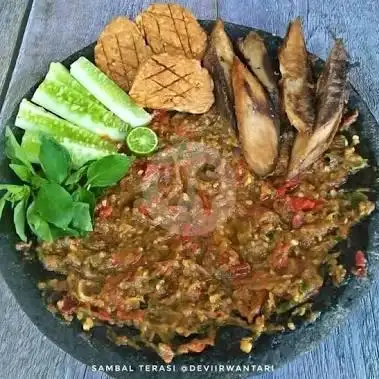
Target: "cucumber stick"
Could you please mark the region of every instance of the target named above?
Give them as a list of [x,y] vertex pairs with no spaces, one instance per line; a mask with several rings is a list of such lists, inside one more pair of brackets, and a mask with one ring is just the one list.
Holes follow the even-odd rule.
[[102,104],[92,95],[72,76],[67,68],[62,64],[58,62],[51,62],[49,68],[49,70],[47,74],[45,79],[52,82],[59,83],[63,86],[68,87],[79,92],[84,96],[100,104]]
[[81,57],[71,65],[70,72],[72,76],[76,79],[94,96],[106,107],[114,113],[124,121],[128,123],[133,127],[143,126],[151,122],[152,116],[142,108],[136,105],[132,99],[115,83],[93,64],[84,57]]
[[75,85],[70,87],[49,79],[45,79],[36,90],[31,100],[35,103],[41,106],[63,118],[75,124],[91,131],[101,136],[106,136],[111,139],[117,141],[123,141],[126,137],[129,125],[116,116],[97,101],[93,101],[90,97],[83,95],[83,90],[75,89]]
[[[97,150],[102,157],[117,152],[117,148],[114,144],[103,139],[99,136],[87,130],[77,126],[68,121],[62,119],[46,111],[42,108],[24,99],[20,105],[19,111],[16,118],[15,125],[27,131],[37,132],[36,136],[41,132],[49,135],[67,148],[73,156],[73,161],[80,161],[84,159],[88,160],[92,159]],[[88,158],[85,157],[88,152]]]
[[[113,151],[105,150],[83,144],[66,138],[51,136],[52,138],[65,147],[71,156],[74,168],[78,168],[87,162],[93,160],[97,160],[101,158],[116,153]],[[39,163],[39,156],[41,141],[41,133],[37,131],[27,130],[23,136],[21,146],[26,153],[29,160],[33,163]]]

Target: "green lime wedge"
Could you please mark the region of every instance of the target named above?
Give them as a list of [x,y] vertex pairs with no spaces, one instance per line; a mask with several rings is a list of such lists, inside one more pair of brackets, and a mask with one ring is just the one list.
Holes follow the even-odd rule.
[[158,138],[156,134],[152,129],[145,127],[138,127],[131,130],[128,135],[126,141],[128,147],[134,154],[141,155],[146,155],[150,154],[155,151],[158,145]]

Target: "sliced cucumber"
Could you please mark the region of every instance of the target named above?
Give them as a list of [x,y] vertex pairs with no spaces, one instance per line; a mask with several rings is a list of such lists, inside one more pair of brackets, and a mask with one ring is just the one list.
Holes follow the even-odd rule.
[[152,116],[142,108],[136,105],[132,99],[115,83],[110,79],[92,63],[84,57],[81,57],[71,65],[70,73],[76,79],[94,96],[109,109],[124,121],[128,123],[133,127],[143,126],[151,122]]
[[60,83],[49,80],[45,80],[37,89],[32,97],[32,101],[37,104],[42,106],[48,110],[75,124],[91,131],[101,136],[106,136],[115,141],[123,141],[126,137],[129,125],[123,121],[99,103],[94,101],[90,98],[83,96],[83,93]]
[[[65,147],[71,156],[74,168],[78,168],[87,162],[93,160],[97,160],[101,158],[112,154],[116,154],[116,152],[102,149],[99,149],[98,147],[86,145],[82,143],[65,138],[50,136]],[[39,154],[41,142],[41,136],[43,133],[36,131],[27,130],[24,134],[21,145],[27,155],[29,160],[33,163],[39,163]]]
[[33,104],[24,98],[20,105],[19,111],[16,118],[15,125],[25,130],[39,131],[50,135],[58,139],[67,139],[77,143],[102,150],[106,150],[109,152],[116,152],[117,150],[116,146],[112,143],[103,139],[99,136],[87,130],[77,126],[68,121],[62,119],[46,111],[42,108]]
[[58,83],[75,90],[80,93],[84,96],[91,99],[96,102],[101,103],[92,95],[72,76],[67,68],[62,64],[58,62],[52,62],[49,67],[49,70],[47,74],[45,80],[52,81]]

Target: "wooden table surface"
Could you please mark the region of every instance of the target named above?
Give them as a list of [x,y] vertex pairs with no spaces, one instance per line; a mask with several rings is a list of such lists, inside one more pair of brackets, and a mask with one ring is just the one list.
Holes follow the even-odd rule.
[[[30,87],[46,73],[50,61],[58,61],[95,40],[103,26],[115,15],[134,16],[152,1],[144,0],[0,0],[0,104],[2,108],[0,121],[4,121],[25,92]],[[357,63],[350,73],[351,82],[362,96],[377,119],[379,119],[379,12],[376,0],[221,0],[183,0],[178,1],[191,9],[197,17],[204,19],[215,19],[217,15],[225,20],[255,27],[280,35],[284,34],[289,20],[297,16],[303,16],[308,46],[312,52],[324,58],[335,35],[344,38],[352,60]],[[361,300],[358,307],[344,323],[313,351],[305,354],[273,373],[262,375],[262,378],[303,379],[344,378],[348,379],[379,378],[379,296],[379,278],[368,296]],[[0,307],[2,314],[0,318],[0,379],[79,378],[107,378],[104,374],[95,372],[65,353],[43,336],[21,310],[0,275]]]

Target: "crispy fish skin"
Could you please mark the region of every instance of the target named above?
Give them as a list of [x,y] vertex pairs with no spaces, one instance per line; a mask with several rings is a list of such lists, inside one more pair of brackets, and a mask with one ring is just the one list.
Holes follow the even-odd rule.
[[318,113],[317,115],[316,126],[326,125],[338,110],[339,117],[342,118],[345,102],[347,99],[347,91],[346,87],[347,83],[347,53],[341,40],[337,40],[328,58],[325,68],[319,78],[317,85],[316,97]]
[[307,131],[305,132],[298,132],[294,140],[291,152],[291,157],[288,168],[288,179],[292,178],[300,173],[300,168],[305,157],[307,153],[307,148],[312,136],[312,131]]
[[300,19],[299,18],[290,23],[283,45],[279,52],[280,71],[282,76],[281,82],[283,106],[289,120],[292,125],[300,132],[308,132],[313,129],[315,121],[314,102],[314,98],[312,78],[303,32]]
[[232,79],[235,101],[236,114],[239,137],[241,143],[245,158],[250,168],[259,176],[264,176],[270,173],[274,168],[277,159],[279,138],[275,120],[272,114],[267,94],[258,79],[252,74],[249,71],[237,57],[235,57],[232,69]]
[[146,45],[145,41],[136,24],[132,21],[125,17],[118,17],[107,24],[100,36],[95,47],[95,61],[97,66],[108,76],[113,80],[122,88],[126,91],[130,89],[136,74],[139,65],[145,61],[151,54],[151,49]]
[[234,110],[234,99],[231,76],[232,67],[235,54],[232,43],[225,31],[223,20],[217,20],[210,37],[208,48],[204,57],[203,63],[213,77],[215,85],[215,95],[217,108],[220,113],[230,124],[234,128],[236,128],[236,122]]
[[317,82],[317,90],[316,94],[317,108],[317,113],[316,126],[314,131],[311,135],[304,137],[299,133],[306,147],[295,151],[296,141],[292,154],[288,177],[293,177],[306,169],[311,165],[327,150],[331,143],[340,126],[343,115],[345,103],[348,95],[347,86],[347,53],[341,41],[337,40],[329,56],[325,67]]
[[272,175],[276,177],[285,177],[287,174],[291,156],[291,150],[294,142],[295,136],[294,130],[286,130],[280,135],[279,146],[279,150],[277,162],[274,170]]
[[181,55],[175,56],[165,53],[157,55],[153,55],[141,65],[129,94],[136,102],[140,106],[154,109],[173,110],[197,114],[201,114],[206,112],[210,109],[214,102],[213,87],[213,82],[211,77],[206,69],[202,67],[200,61],[193,59],[189,59]]
[[252,71],[267,90],[269,94],[274,110],[278,117],[280,114],[280,99],[278,85],[274,72],[271,61],[266,48],[263,38],[257,32],[251,32],[243,39],[239,39],[238,44],[239,49],[243,55]]
[[202,59],[204,55],[207,45],[207,35],[191,12],[178,4],[157,4],[151,5],[136,17],[136,22],[154,54],[167,53],[174,55],[183,55],[189,58]]

